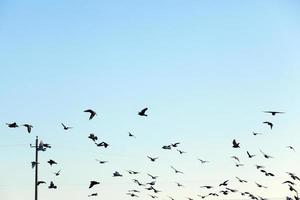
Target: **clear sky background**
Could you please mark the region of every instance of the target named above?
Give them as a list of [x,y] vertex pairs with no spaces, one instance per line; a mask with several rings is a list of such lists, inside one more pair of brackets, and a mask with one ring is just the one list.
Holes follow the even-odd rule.
[[[227,179],[231,180],[228,186],[266,197],[283,197],[289,194],[288,188],[280,183],[288,178],[285,172],[290,171],[300,175],[299,141],[300,63],[299,57],[300,47],[300,2],[295,0],[281,1],[274,0],[230,1],[182,1],[178,0],[130,1],[11,1],[1,0],[0,5],[0,97],[1,101],[0,112],[0,162],[0,200],[34,199],[34,172],[30,163],[34,158],[34,150],[29,148],[37,135],[45,142],[52,144],[52,149],[40,153],[40,179],[48,182],[52,179],[59,188],[54,191],[48,190],[46,185],[40,186],[40,195],[42,200],[67,199],[77,200],[88,199],[87,195],[93,192],[99,192],[99,200],[131,199],[126,193],[128,189],[140,189],[130,180],[135,177],[143,182],[150,182],[147,172],[160,176],[156,187],[164,191],[157,195],[162,199],[168,199],[168,195],[181,199],[207,193],[200,185],[216,185]],[[19,123],[31,123],[34,127],[31,134],[27,134],[25,128],[9,129],[4,123],[15,121]],[[91,132],[111,145],[108,149],[97,148],[87,137]],[[162,146],[177,141],[181,142],[179,148],[187,152],[184,156],[175,151],[161,150]],[[265,164],[267,171],[275,172],[276,178],[265,177],[255,169],[254,164]],[[286,114],[273,117],[261,112],[272,109],[286,112]],[[87,114],[82,111],[88,108],[93,109],[99,114],[89,122]],[[141,118],[136,113],[144,107],[149,107],[149,117]],[[244,167],[236,168],[232,159],[233,155],[239,156]],[[234,179],[235,175],[250,180],[248,184],[240,185]],[[241,149],[231,149],[231,141],[235,138],[241,142]],[[267,161],[259,153],[259,148],[276,158]],[[89,180],[99,180],[101,184],[88,191]],[[262,122],[266,120],[274,122],[274,130],[270,131]],[[183,171],[185,175],[176,175],[170,168],[170,164]],[[67,132],[61,129],[61,121],[75,128]],[[136,177],[126,173],[129,169],[143,172]],[[51,158],[60,164],[51,167],[45,162]],[[156,163],[149,162],[147,155],[160,157]],[[111,178],[115,170],[123,174],[124,178]],[[247,157],[246,150],[258,155],[250,161]],[[268,189],[257,189],[255,181],[268,186]],[[97,164],[96,158],[110,161],[104,165]],[[209,160],[210,164],[202,165],[197,158]],[[53,172],[62,169],[61,177],[54,177]],[[261,132],[265,135],[253,137],[252,131]],[[175,180],[186,186],[180,189],[176,187]],[[286,149],[287,145],[295,146],[296,152]],[[237,199],[242,197],[234,194],[226,198]],[[128,131],[132,132],[137,138],[128,138]],[[147,199],[148,192],[143,192],[141,198]]]

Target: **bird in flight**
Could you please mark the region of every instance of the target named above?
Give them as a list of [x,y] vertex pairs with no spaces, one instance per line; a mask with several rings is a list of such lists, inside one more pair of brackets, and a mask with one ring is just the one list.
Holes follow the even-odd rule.
[[179,147],[177,146],[181,143],[180,142],[176,142],[176,143],[170,145],[173,147]]
[[54,172],[55,176],[59,176],[61,171],[62,170],[58,170],[60,171]]
[[288,146],[286,147],[292,150],[295,151],[294,147],[290,146]]
[[235,139],[232,141],[233,146],[231,147],[236,148],[240,148],[240,145],[239,147],[240,143],[237,143]]
[[227,180],[219,184],[220,188],[222,186],[227,186],[228,185],[228,181],[230,180]]
[[251,154],[247,151],[247,154],[249,158],[251,158],[257,155]]
[[136,135],[134,135],[130,132],[128,132],[128,136],[131,137],[137,138],[134,136]]
[[50,165],[51,167],[53,164],[57,164],[54,160],[50,159],[51,160],[47,161]]
[[96,185],[100,184],[100,182],[96,181],[90,181],[89,189]]
[[151,177],[153,180],[154,178],[154,180],[158,178],[158,176],[154,176],[148,173],[147,175]]
[[212,189],[214,187],[212,186],[204,185],[206,186],[200,186],[200,188]]
[[46,184],[46,182],[44,181],[38,181],[37,184],[38,187],[40,184]]
[[241,183],[247,183],[248,181],[241,179],[238,177],[235,178]]
[[113,177],[122,177],[124,175],[121,174],[117,171],[116,170],[113,174]]
[[282,114],[286,112],[272,111],[263,111],[264,113],[268,113],[274,116],[277,114]]
[[138,115],[142,116],[146,116],[144,117],[148,116],[146,113],[146,112],[148,109],[149,108],[146,108],[142,109],[139,113],[138,111]]
[[269,125],[267,126],[270,126],[270,129],[274,128],[273,127],[273,123],[269,122],[270,121],[266,121],[262,123]]
[[6,123],[6,125],[10,128],[15,128],[19,127],[16,122],[12,122],[14,123]]
[[172,166],[170,166],[174,171],[175,173],[179,173],[183,174],[183,172],[178,170]]
[[98,141],[98,137],[92,133],[93,134],[91,134],[87,137],[95,142],[97,139]]
[[98,143],[97,145],[97,143],[95,144],[99,147],[104,146],[102,147],[106,148],[110,145],[109,144],[103,141],[103,142]]
[[263,188],[267,188],[267,186],[264,186],[256,182],[254,183],[258,186],[256,187]]
[[93,119],[95,115],[96,115],[98,114],[94,111],[90,109],[85,110],[83,111],[91,114],[90,115],[89,120]]
[[171,150],[171,145],[164,145],[162,148],[162,149]]
[[105,161],[96,159],[96,162],[97,160],[100,164],[104,164],[108,162],[109,161]]
[[27,132],[30,133],[31,133],[31,131],[33,127],[32,125],[28,124],[23,124],[23,126],[27,128]]
[[181,154],[183,154],[187,152],[177,149],[177,151]]
[[37,163],[34,161],[31,162],[31,167],[33,168],[38,164],[40,163]]
[[153,162],[155,162],[158,158],[159,157],[154,157],[146,156]]
[[262,135],[262,133],[257,132],[253,132],[251,133],[255,136],[258,135]]
[[266,159],[273,158],[272,156],[268,155],[261,150],[260,151]]
[[210,162],[209,161],[201,159],[198,159],[202,164],[206,163]]
[[89,195],[87,196],[89,197],[98,196],[98,193],[93,193]]
[[68,130],[74,127],[66,126],[65,124],[61,123],[61,125],[62,125],[64,130]]
[[51,181],[49,186],[47,187],[50,189],[57,189],[57,187],[58,186],[54,185],[53,181]]
[[236,156],[232,156],[230,157],[238,161],[239,163],[240,161],[240,159]]

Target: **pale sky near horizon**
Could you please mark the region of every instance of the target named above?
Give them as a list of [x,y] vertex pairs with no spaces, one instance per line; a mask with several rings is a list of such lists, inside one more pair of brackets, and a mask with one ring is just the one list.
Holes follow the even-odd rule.
[[[166,199],[172,195],[176,200],[188,197],[200,199],[197,194],[205,195],[211,191],[200,189],[201,185],[217,185],[229,178],[229,187],[267,197],[283,197],[290,193],[287,186],[281,185],[282,181],[288,179],[287,170],[300,176],[300,144],[299,126],[300,78],[300,2],[295,0],[281,1],[272,0],[260,1],[183,1],[175,0],[145,1],[11,1],[1,0],[0,5],[0,65],[1,73],[0,96],[1,100],[0,131],[0,200],[33,199],[34,173],[30,163],[34,158],[34,150],[29,148],[37,135],[45,142],[52,144],[52,148],[40,154],[40,179],[48,182],[52,180],[58,185],[58,190],[48,190],[47,185],[40,186],[40,199],[47,200],[65,198],[76,200],[89,199],[87,195],[97,191],[100,196],[90,199],[132,199],[126,194],[128,189],[138,189],[142,191],[140,199],[151,199],[146,195],[151,193],[135,185],[130,179],[136,178],[144,182],[150,182],[147,172],[159,176],[156,187],[160,189],[159,199]],[[106,149],[96,147],[87,137],[93,132],[101,139],[112,145]],[[34,127],[31,134],[26,133],[26,128],[8,129],[5,123],[16,121],[20,124],[31,123]],[[162,145],[181,141],[178,148],[188,153],[181,155],[175,150],[161,150]],[[276,177],[266,177],[255,169],[254,164],[265,164],[267,171],[275,173]],[[92,120],[88,121],[88,115],[82,111],[89,108],[94,109],[99,114]],[[277,110],[287,112],[274,117],[263,113],[264,110]],[[234,166],[233,155],[238,156],[245,166],[238,168]],[[137,112],[147,106],[149,116],[145,118],[138,116]],[[265,160],[259,152],[259,148],[273,156],[273,160]],[[100,185],[88,190],[89,181],[94,179],[100,181]],[[241,149],[233,149],[231,143],[234,138],[241,142]],[[267,120],[274,122],[274,128],[271,132],[262,122]],[[61,128],[61,121],[75,128],[66,132]],[[249,183],[241,185],[235,180],[235,176],[247,179]],[[183,175],[174,174],[170,165],[184,171]],[[146,155],[159,157],[158,162],[150,163]],[[45,162],[51,158],[60,164],[51,167]],[[94,159],[110,160],[106,165],[99,165]],[[257,189],[255,181],[270,187],[266,189]],[[119,171],[124,177],[112,178],[113,171]],[[240,195],[230,194],[225,199],[241,199]],[[141,171],[140,175],[129,175],[126,170]],[[247,159],[246,150],[258,156]],[[61,176],[55,177],[53,172],[62,169]],[[295,146],[296,152],[286,149],[287,145]],[[211,161],[203,166],[198,158]],[[184,184],[185,188],[177,188],[176,181]],[[253,136],[251,131],[262,132],[263,135]],[[136,139],[128,137],[128,131],[136,135]]]

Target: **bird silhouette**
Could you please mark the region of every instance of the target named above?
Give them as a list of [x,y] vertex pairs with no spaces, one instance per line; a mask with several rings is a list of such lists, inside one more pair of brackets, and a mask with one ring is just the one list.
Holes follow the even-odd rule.
[[90,114],[89,120],[93,119],[95,115],[96,115],[98,114],[94,111],[90,109],[85,110],[83,111],[86,112]]
[[32,169],[33,168],[36,167],[37,164],[40,164],[35,162],[36,161],[32,161],[31,164]]
[[64,130],[68,130],[74,127],[66,126],[65,124],[61,123],[61,125],[62,125]]
[[96,159],[96,162],[97,160],[100,164],[104,164],[108,162],[109,161],[105,161]]
[[286,147],[292,150],[295,151],[294,147],[290,146],[288,146]]
[[155,176],[148,173],[147,175],[151,177],[153,180],[154,178],[154,180],[158,178],[158,176]]
[[96,185],[100,184],[100,182],[96,181],[90,181],[89,189]]
[[61,171],[62,170],[58,170],[60,171],[54,172],[55,176],[59,176]]
[[250,154],[247,150],[247,154],[249,158],[255,157],[257,155],[252,154],[254,155]]
[[146,108],[142,109],[139,113],[138,111],[138,115],[143,116],[148,116],[146,113],[146,112],[148,109],[149,108]]
[[272,156],[268,155],[261,150],[260,151],[266,159],[274,158]]
[[134,136],[136,135],[134,135],[130,132],[128,132],[128,136],[131,137],[137,138]]
[[181,154],[183,154],[187,152],[177,149],[177,151]]
[[162,148],[162,149],[171,150],[171,145],[164,145]]
[[173,147],[179,147],[177,146],[181,143],[180,142],[176,142],[176,143],[170,145]]
[[267,186],[262,185],[256,182],[254,183],[258,186],[256,187],[263,188],[267,188]]
[[200,186],[200,188],[211,189],[213,188],[213,186],[205,185],[204,186]]
[[240,162],[240,159],[236,156],[232,156],[230,157],[236,160],[236,161]]
[[54,160],[50,159],[51,160],[47,161],[50,165],[51,167],[53,164],[57,164]]
[[183,172],[178,170],[172,166],[170,166],[174,171],[175,173],[179,173],[183,174]]
[[210,162],[209,161],[201,159],[198,159],[202,164],[206,163]]
[[262,135],[262,133],[257,132],[253,132],[251,133],[255,136],[258,135]]
[[124,175],[121,174],[117,171],[116,170],[113,174],[113,177],[122,177]]
[[282,114],[286,112],[272,111],[263,111],[264,113],[268,113],[274,116],[277,114]]
[[154,157],[146,156],[151,160],[149,161],[155,162],[158,158],[159,157]]
[[47,187],[50,189],[57,189],[57,187],[58,186],[54,185],[53,181],[51,181],[49,186]]
[[240,143],[237,143],[235,139],[232,141],[233,146],[231,147],[236,148],[240,148],[240,145],[239,147]]
[[40,184],[46,184],[46,182],[44,181],[38,181],[37,184],[38,187]]
[[6,123],[6,125],[10,128],[15,128],[19,127],[16,122],[12,122],[14,123]]
[[220,188],[222,186],[227,186],[229,181],[230,180],[227,180],[219,184]]
[[98,193],[93,193],[89,195],[87,196],[89,197],[98,196]]
[[90,139],[95,142],[96,141],[98,140],[98,137],[92,133],[87,137]]
[[241,179],[238,177],[235,178],[241,183],[247,183],[249,181]]
[[31,131],[33,127],[32,125],[28,124],[23,124],[23,126],[27,128],[27,132],[30,133],[31,133]]
[[270,121],[266,121],[262,123],[269,125],[267,126],[270,126],[271,131],[273,127],[273,123],[269,122]]
[[99,144],[95,143],[98,147],[102,147],[102,145],[105,149],[106,148],[110,145],[109,144],[103,141],[104,142],[97,143]]

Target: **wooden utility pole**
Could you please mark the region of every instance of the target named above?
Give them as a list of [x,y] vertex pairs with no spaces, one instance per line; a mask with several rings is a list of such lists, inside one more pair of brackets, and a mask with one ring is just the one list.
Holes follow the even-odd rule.
[[39,147],[38,140],[38,136],[36,136],[35,146],[29,145],[32,147],[30,148],[35,148],[35,200],[38,200],[38,155]]

